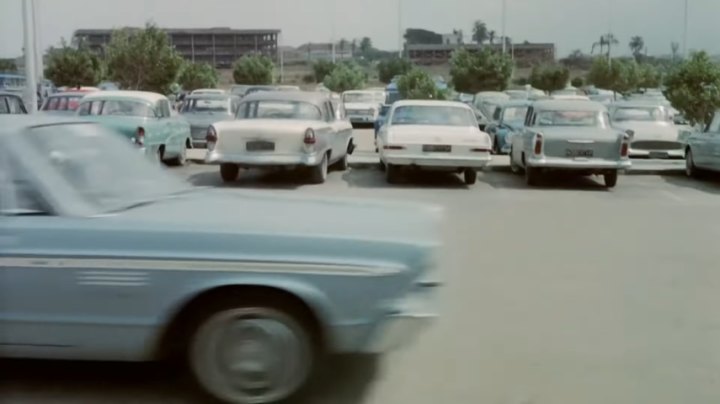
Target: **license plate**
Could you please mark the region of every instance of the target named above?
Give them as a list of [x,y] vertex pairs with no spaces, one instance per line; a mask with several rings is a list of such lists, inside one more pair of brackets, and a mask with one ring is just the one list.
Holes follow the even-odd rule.
[[451,152],[451,146],[449,145],[423,145],[422,149],[424,153],[425,152]]
[[589,149],[567,149],[566,152],[566,157],[582,157],[584,158],[593,157],[593,150]]
[[666,152],[651,151],[650,153],[649,151],[649,158],[654,159],[665,159],[669,157],[668,153]]
[[275,146],[274,142],[262,141],[251,141],[246,143],[246,151],[275,151]]

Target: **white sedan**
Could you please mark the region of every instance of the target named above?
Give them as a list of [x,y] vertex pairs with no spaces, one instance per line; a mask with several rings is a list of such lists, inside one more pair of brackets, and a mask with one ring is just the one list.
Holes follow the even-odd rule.
[[402,169],[417,169],[463,173],[466,184],[471,185],[477,181],[477,171],[488,164],[491,160],[490,151],[492,147],[490,135],[480,130],[474,112],[471,107],[459,102],[407,100],[396,102],[388,113],[387,123],[379,131],[377,140],[381,163],[381,167],[385,168],[388,182],[392,183],[397,181]]

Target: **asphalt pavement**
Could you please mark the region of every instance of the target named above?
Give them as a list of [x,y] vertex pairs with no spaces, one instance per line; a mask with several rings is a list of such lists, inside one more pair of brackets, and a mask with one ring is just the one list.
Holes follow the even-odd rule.
[[[236,184],[223,185],[216,167],[194,164],[170,171],[199,186],[273,190],[283,193],[418,201],[445,207],[444,250],[440,262],[446,283],[439,298],[440,320],[410,346],[378,358],[335,358],[301,404],[435,404],[439,403],[540,404],[635,404],[720,403],[720,270],[719,227],[720,180],[695,181],[681,176],[623,176],[614,190],[602,188],[600,179],[554,177],[538,188],[527,189],[522,178],[505,172],[481,172],[476,185],[467,187],[458,176],[418,174],[399,185],[387,185],[380,170],[356,169],[330,173],[326,184],[309,186],[300,174],[243,172]],[[138,364],[1,361],[0,395],[2,403],[199,403],[183,372],[175,364]]]

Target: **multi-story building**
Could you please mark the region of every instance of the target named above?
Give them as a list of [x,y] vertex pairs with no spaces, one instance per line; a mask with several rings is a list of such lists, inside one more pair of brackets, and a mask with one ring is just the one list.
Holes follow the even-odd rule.
[[[407,57],[414,63],[423,65],[442,64],[448,63],[454,51],[464,48],[472,52],[478,51],[484,46],[497,51],[502,51],[502,44],[485,45],[469,44],[415,44],[406,46]],[[555,45],[551,43],[519,43],[517,44],[508,44],[506,50],[513,58],[517,64],[522,66],[540,63],[550,63],[555,61]]]
[[[305,61],[332,60],[333,54],[333,47],[332,43],[307,43],[298,47],[294,55],[301,56]],[[336,60],[348,60],[353,58],[353,53],[351,45],[346,43],[341,43],[337,42],[334,51]]]
[[[237,30],[237,29],[224,28],[196,29],[163,29],[168,35],[170,43],[174,46],[177,52],[187,60],[198,63],[207,63],[219,68],[229,68],[238,59],[245,55],[258,54],[267,56],[276,59],[278,51],[278,38],[280,30],[271,29],[265,30]],[[102,53],[105,47],[110,41],[112,30],[106,29],[81,29],[75,31],[74,38],[82,41],[93,50]]]

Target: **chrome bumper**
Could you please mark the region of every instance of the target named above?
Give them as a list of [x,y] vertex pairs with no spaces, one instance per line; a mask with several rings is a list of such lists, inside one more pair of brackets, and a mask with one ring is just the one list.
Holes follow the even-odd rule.
[[580,158],[564,158],[542,157],[540,158],[531,158],[526,161],[527,166],[539,168],[560,169],[564,169],[571,170],[575,169],[580,170],[588,169],[609,170],[616,169],[621,170],[630,168],[632,164],[629,159],[617,160],[591,159],[593,158],[584,159]]
[[629,153],[630,157],[641,157],[655,159],[668,159],[666,158],[685,159],[685,149],[659,150],[648,150],[636,149],[630,148]]
[[383,154],[381,158],[385,164],[404,166],[434,167],[451,168],[481,168],[486,166],[492,159],[489,152],[484,153],[477,153],[477,157],[444,155],[440,156],[435,156],[427,154]]
[[208,151],[205,160],[206,164],[215,164],[230,163],[245,166],[271,167],[276,166],[317,166],[322,160],[324,153],[320,152],[297,154],[270,154],[260,153],[252,154],[248,153],[238,154],[229,154],[216,151]]
[[363,353],[381,353],[393,350],[410,343],[421,331],[429,326],[438,317],[432,306],[429,293],[424,293],[423,295],[413,296],[395,305],[387,315],[380,321]]
[[377,119],[373,116],[349,116],[349,119],[351,123],[374,123]]

